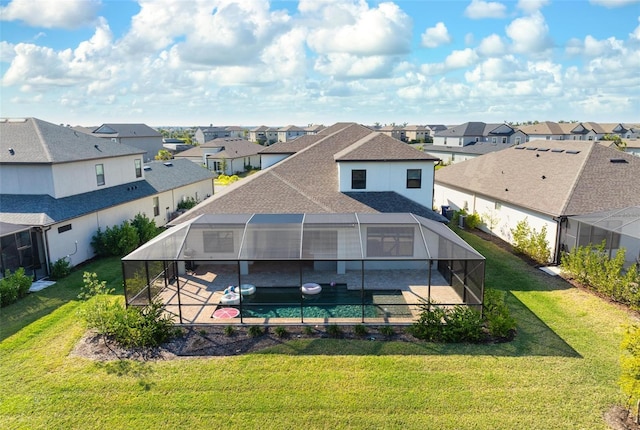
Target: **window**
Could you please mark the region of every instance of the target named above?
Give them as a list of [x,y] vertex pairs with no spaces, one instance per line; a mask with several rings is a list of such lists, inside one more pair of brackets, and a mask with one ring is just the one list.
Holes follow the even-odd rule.
[[103,164],[97,164],[95,167],[96,172],[97,184],[99,186],[105,185],[104,167]]
[[219,161],[214,161],[213,164],[213,170],[217,172],[221,172],[222,168],[222,163]]
[[515,143],[516,145],[520,145],[521,141],[521,138],[520,137],[516,137],[515,139]]
[[234,251],[233,231],[205,231],[203,234],[204,252],[217,253],[223,252],[226,253],[233,253]]
[[72,225],[70,224],[66,224],[68,225],[65,225],[58,227],[58,232],[59,234],[70,230],[72,229]]
[[414,231],[413,227],[371,227],[367,229],[367,257],[408,257],[413,256],[414,243]]
[[138,178],[142,177],[142,162],[140,159],[136,159],[135,162],[135,170],[136,178]]
[[153,210],[154,216],[159,216],[159,197],[154,197],[153,200]]
[[352,183],[351,188],[354,189],[366,189],[366,170],[352,170]]
[[497,138],[496,137],[492,137],[492,143],[495,143],[493,144],[497,143]]
[[505,144],[507,143],[507,137],[502,137],[502,143]]
[[421,169],[407,169],[407,188],[421,188]]

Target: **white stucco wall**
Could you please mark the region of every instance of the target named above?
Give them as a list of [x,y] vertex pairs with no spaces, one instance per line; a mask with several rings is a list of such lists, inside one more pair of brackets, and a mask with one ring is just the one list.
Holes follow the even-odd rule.
[[[468,213],[478,213],[486,224],[481,225],[481,229],[492,233],[506,242],[512,243],[513,238],[511,232],[521,220],[526,220],[530,228],[540,232],[545,225],[547,232],[546,238],[553,258],[556,247],[558,223],[551,216],[496,200],[485,196],[477,195],[471,192],[450,187],[436,183],[434,187],[434,206],[439,208],[443,205],[447,205],[453,210],[466,209]],[[496,218],[495,224],[491,230],[490,218]]]
[[[74,266],[91,258],[95,255],[90,241],[100,227],[103,231],[108,227],[120,224],[124,221],[133,219],[138,213],[142,213],[155,222],[158,227],[164,226],[167,222],[169,213],[174,212],[179,201],[185,197],[197,197],[200,202],[213,193],[212,180],[208,180],[167,191],[124,204],[116,206],[56,224],[47,233],[47,239],[49,246],[50,261],[54,262],[63,257],[69,255],[70,261]],[[158,216],[153,216],[153,200],[155,196],[159,197],[159,204],[160,212]],[[71,230],[58,234],[58,227],[71,224]],[[77,240],[77,250],[75,245]]]
[[[421,162],[404,161],[400,162],[338,162],[339,180],[339,192],[362,192],[367,191],[371,192],[394,191],[428,208],[432,208],[433,194],[433,182],[434,162]],[[407,188],[407,169],[422,169],[421,188]],[[352,189],[352,170],[367,170],[366,189]]]
[[0,194],[40,195],[44,194],[55,195],[53,173],[49,165],[18,165],[4,164],[0,170]]
[[[55,194],[53,197],[60,198],[92,191],[144,179],[144,169],[140,178],[135,178],[135,159],[143,160],[141,155],[83,161],[82,162],[54,164],[52,167],[54,182]],[[102,164],[104,169],[104,178],[105,184],[101,186],[97,186],[96,165]]]

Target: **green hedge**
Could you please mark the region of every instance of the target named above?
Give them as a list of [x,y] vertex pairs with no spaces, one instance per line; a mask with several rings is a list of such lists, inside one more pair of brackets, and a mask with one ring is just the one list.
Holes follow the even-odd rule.
[[18,268],[13,274],[8,270],[4,278],[0,279],[0,306],[4,307],[15,302],[19,299],[27,295],[32,284],[32,278],[26,275],[24,268]]

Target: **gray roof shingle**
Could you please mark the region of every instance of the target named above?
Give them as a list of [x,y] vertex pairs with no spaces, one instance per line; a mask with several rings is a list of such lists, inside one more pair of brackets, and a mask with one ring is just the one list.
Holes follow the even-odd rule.
[[[371,206],[357,193],[351,195],[339,192],[338,175],[338,165],[333,156],[369,135],[376,139],[378,134],[363,126],[353,123],[339,123],[325,129],[317,135],[309,136],[306,144],[294,154],[277,164],[230,186],[175,220],[174,225],[205,214],[244,213],[374,213],[379,211]],[[379,193],[377,197],[386,199],[386,203],[381,205],[388,208],[393,207],[395,212],[407,212],[408,201],[392,193]],[[421,152],[383,134],[384,138],[423,156]],[[428,208],[421,208],[421,214],[427,214],[432,211]]]
[[34,118],[28,118],[20,120],[0,120],[0,163],[16,163],[33,164],[44,163],[48,164],[117,157],[139,154],[143,154],[145,151],[132,147],[78,132],[70,128],[50,123]]
[[[435,174],[435,183],[473,192],[498,200],[554,216],[568,216],[627,206],[640,203],[640,158],[601,145],[595,142],[573,141],[536,140],[439,169]],[[612,163],[611,159],[623,161]]]

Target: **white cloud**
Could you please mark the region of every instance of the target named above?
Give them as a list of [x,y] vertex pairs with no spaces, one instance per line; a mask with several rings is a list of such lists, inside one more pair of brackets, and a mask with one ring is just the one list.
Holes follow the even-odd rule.
[[55,28],[74,29],[91,24],[97,16],[100,5],[100,0],[64,0],[64,2],[47,0],[13,0],[6,6],[0,7],[0,20],[7,21],[22,21],[31,26],[47,28]]
[[[636,40],[636,41],[640,41],[640,24],[635,28],[635,30],[630,34],[630,38]],[[640,22],[640,17],[638,17],[638,18],[639,24]]]
[[609,57],[621,55],[626,55],[627,50],[625,47],[624,42],[613,37],[608,38],[604,40],[599,40],[588,34],[583,41],[576,39],[569,40],[564,51],[571,55],[583,55],[587,57]]
[[421,37],[421,42],[423,47],[431,48],[435,48],[442,45],[449,44],[452,40],[447,28],[443,22],[438,22],[434,27],[428,28],[424,32]]
[[640,0],[588,0],[592,4],[602,6],[608,8],[613,8],[622,7],[637,3],[640,3]]
[[[347,8],[343,3],[327,3],[323,2],[314,8],[314,12],[320,13],[317,9],[322,6],[322,21],[309,30],[308,43],[310,48],[319,54],[338,53],[343,53],[363,56],[394,55],[409,53],[412,35],[411,18],[396,5],[392,3],[380,3],[377,8],[369,8],[365,2],[361,2],[356,6],[349,4]],[[305,11],[309,10],[308,3],[301,3],[301,8]]]
[[512,48],[513,52],[524,54],[530,54],[534,55],[545,51],[551,48],[552,44],[549,35],[549,29],[542,14],[537,12],[529,16],[516,19],[509,24],[506,29],[506,33],[512,40]]
[[15,56],[15,49],[14,45],[9,43],[5,41],[0,41],[0,62],[4,62],[8,63],[12,61]]
[[503,55],[507,51],[507,47],[501,37],[495,34],[492,34],[482,40],[477,50],[480,55],[487,57],[495,57]]
[[471,19],[500,18],[504,18],[506,15],[506,6],[498,2],[488,2],[481,0],[472,0],[471,4],[465,9],[465,16]]
[[314,67],[319,73],[339,79],[366,78],[383,77],[387,76],[393,68],[393,58],[386,56],[374,56],[360,57],[345,53],[332,53],[325,56],[320,56],[317,60]]
[[445,65],[448,71],[449,70],[461,68],[468,67],[478,62],[478,56],[474,50],[468,48],[463,50],[454,50],[445,60]]
[[549,0],[519,0],[517,7],[522,10],[526,13],[530,14],[539,11],[543,7],[549,4]]

